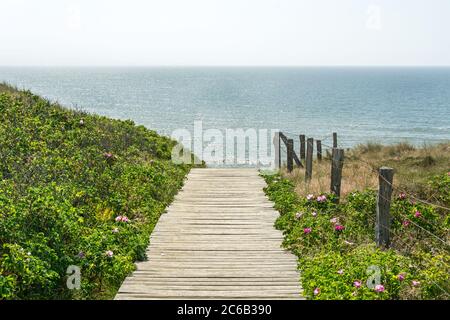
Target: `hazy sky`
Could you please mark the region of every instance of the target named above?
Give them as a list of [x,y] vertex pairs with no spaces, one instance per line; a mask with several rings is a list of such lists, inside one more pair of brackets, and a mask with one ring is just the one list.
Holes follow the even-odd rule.
[[450,65],[450,0],[444,0],[196,0],[0,0],[0,65],[224,65]]

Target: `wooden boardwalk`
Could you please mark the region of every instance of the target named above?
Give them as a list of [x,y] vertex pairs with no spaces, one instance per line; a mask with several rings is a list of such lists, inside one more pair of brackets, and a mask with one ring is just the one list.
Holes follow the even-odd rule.
[[166,213],[162,215],[152,234],[147,254],[148,261],[137,263],[137,270],[125,280],[115,299],[301,299],[301,290],[296,257],[281,248],[282,234],[272,226],[279,213],[273,209],[273,205],[266,197],[262,189],[266,184],[255,169],[193,169],[189,175],[184,187]]

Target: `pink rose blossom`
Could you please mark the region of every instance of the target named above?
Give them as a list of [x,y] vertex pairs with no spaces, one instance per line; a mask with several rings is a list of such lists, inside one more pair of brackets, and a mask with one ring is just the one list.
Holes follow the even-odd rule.
[[353,285],[357,288],[360,288],[361,286],[361,282],[359,281],[354,281]]
[[113,253],[114,255],[113,251],[109,250],[105,252],[106,256],[109,257],[113,257]]
[[420,211],[416,211],[414,215],[417,219],[418,218],[421,216],[421,212]]
[[325,195],[322,195],[317,197],[317,202],[325,202],[327,199]]
[[341,225],[336,225],[335,228],[336,231],[341,231],[345,229],[345,227]]
[[115,220],[117,222],[128,222],[130,221],[128,217],[126,216],[122,216],[120,215],[116,217]]
[[380,293],[385,291],[385,287],[383,285],[379,284],[377,285],[376,285],[374,289],[375,291]]
[[312,214],[313,217],[316,217],[317,216],[317,212],[315,211],[313,211]]
[[405,227],[409,226],[410,222],[409,220],[404,220],[402,223],[404,227]]
[[311,233],[312,229],[310,228],[304,228],[304,230],[303,230],[305,234],[307,234]]
[[112,159],[113,158],[113,154],[109,152],[105,152],[107,153],[104,153],[104,157],[107,159]]
[[397,277],[399,281],[403,281],[405,278],[405,274],[404,273],[400,273]]
[[306,198],[308,201],[313,199],[314,197],[314,195],[312,194],[308,194],[306,197]]
[[405,199],[406,198],[406,194],[403,192],[401,192],[398,196],[399,199]]
[[315,288],[313,292],[315,296],[316,295],[320,294],[320,288]]
[[413,280],[412,283],[413,286],[417,286],[420,285],[420,282],[415,280]]

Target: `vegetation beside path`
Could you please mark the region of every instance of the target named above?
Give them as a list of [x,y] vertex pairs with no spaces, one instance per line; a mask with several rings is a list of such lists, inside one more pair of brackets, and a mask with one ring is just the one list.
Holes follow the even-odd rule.
[[[189,166],[173,164],[170,159],[172,146],[175,142],[131,121],[120,121],[80,111],[70,110],[26,91],[21,91],[4,84],[0,88],[0,299],[95,299],[112,298],[123,280],[134,268],[134,260],[144,260],[150,234],[160,215],[180,188],[189,170]],[[67,272],[70,265],[81,268],[81,290],[71,290],[67,288]]]
[[[304,183],[304,174],[299,168],[288,174],[283,169],[279,175],[263,175],[267,183],[266,193],[280,213],[275,226],[285,234],[284,245],[298,256],[302,284],[305,296],[311,299],[449,299],[450,286],[449,217],[450,197],[450,145],[446,144],[417,148],[404,144],[393,146],[383,146],[375,144],[368,144],[346,151],[343,175],[343,197],[339,205],[335,203],[334,195],[328,193],[330,162],[325,159],[320,163],[314,162],[313,179],[309,185]],[[394,191],[391,212],[393,219],[391,228],[392,244],[388,250],[375,247],[376,189],[378,178],[372,169],[383,165],[395,167],[394,185],[399,187]],[[417,200],[423,199],[430,204]]]

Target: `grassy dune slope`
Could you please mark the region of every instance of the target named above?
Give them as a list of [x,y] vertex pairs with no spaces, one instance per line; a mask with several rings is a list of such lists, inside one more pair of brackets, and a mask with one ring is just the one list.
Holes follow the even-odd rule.
[[[145,250],[151,232],[160,215],[182,185],[190,167],[183,165],[174,165],[170,160],[173,141],[130,121],[121,121],[77,111],[69,110],[26,91],[20,91],[3,84],[0,88],[0,299],[67,298],[111,298],[127,274],[134,269],[133,261],[145,258]],[[67,290],[67,268],[72,265],[81,268],[81,290]]]
[[[283,170],[281,175],[265,176],[268,185],[266,192],[281,214],[276,223],[277,227],[285,233],[284,245],[298,256],[302,284],[307,297],[313,299],[450,299],[450,265],[449,242],[450,212],[446,208],[450,208],[450,147],[449,143],[416,148],[403,143],[391,146],[372,144],[362,145],[346,152],[343,173],[343,192],[340,204],[334,202],[335,195],[329,194],[330,182],[330,160],[326,159],[313,165],[313,178],[310,185],[304,183],[304,170],[295,169],[291,174]],[[378,183],[376,168],[385,165],[395,168],[391,211],[392,223],[390,227],[391,243],[389,248],[380,249],[375,246],[376,194]],[[425,204],[417,199],[424,199]]]

